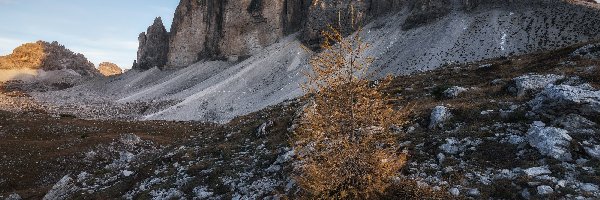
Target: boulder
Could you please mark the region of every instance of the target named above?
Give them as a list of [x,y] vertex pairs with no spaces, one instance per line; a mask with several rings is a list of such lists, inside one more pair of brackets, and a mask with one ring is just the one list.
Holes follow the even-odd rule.
[[594,135],[599,130],[596,128],[597,124],[596,123],[580,115],[576,114],[568,114],[568,115],[560,117],[553,122],[555,126],[561,127],[566,130],[572,135],[587,136]]
[[540,195],[544,196],[549,195],[553,193],[554,193],[554,189],[551,187],[546,185],[542,185],[537,187],[537,193]]
[[572,156],[570,152],[570,142],[572,141],[572,137],[568,135],[568,133],[566,130],[553,127],[545,127],[539,123],[534,123],[528,131],[527,135],[527,139],[530,145],[535,148],[543,155],[551,157],[560,161],[572,161]]
[[444,123],[449,120],[452,116],[452,115],[450,111],[447,107],[443,106],[436,106],[432,111],[430,116],[430,120],[429,129],[434,129],[436,128],[443,127]]
[[551,174],[552,173],[548,168],[548,166],[545,166],[541,167],[534,167],[526,169],[524,171],[525,174],[530,177],[534,177],[547,174]]
[[68,175],[66,175],[54,185],[50,191],[44,196],[43,200],[58,200],[67,199],[71,193],[75,191],[76,189],[76,185],[75,187],[74,180]]
[[98,69],[101,74],[105,76],[109,76],[118,75],[123,73],[123,70],[117,65],[113,63],[107,62],[102,62],[101,64],[100,62]]
[[533,112],[555,115],[560,115],[563,113],[574,113],[586,116],[596,117],[600,116],[600,91],[595,90],[590,86],[586,84],[580,86],[558,85],[552,85],[547,87],[532,100],[527,103],[531,106]]
[[585,152],[590,156],[596,159],[600,160],[600,145],[594,145],[592,146],[584,147]]
[[556,75],[552,74],[544,75],[530,74],[532,75],[525,75],[512,79],[515,83],[515,90],[517,96],[523,96],[529,93],[529,92],[533,92],[538,91],[543,89],[550,84],[554,84],[559,80],[564,78],[564,76]]
[[457,86],[454,86],[449,88],[443,92],[444,96],[448,98],[454,98],[458,97],[461,93],[466,92],[468,89],[461,87]]

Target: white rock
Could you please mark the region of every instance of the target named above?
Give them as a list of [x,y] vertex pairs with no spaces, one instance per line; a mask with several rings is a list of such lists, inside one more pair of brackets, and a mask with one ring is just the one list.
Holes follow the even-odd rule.
[[592,157],[600,160],[600,145],[595,145],[591,147],[584,147],[585,152],[590,156]]
[[460,194],[460,190],[457,188],[452,188],[449,190],[450,191],[448,192],[454,196],[459,196]]
[[454,138],[447,138],[446,141],[446,143],[440,146],[440,149],[444,152],[450,154],[456,154],[461,150],[460,147],[460,142],[458,141]]
[[553,122],[566,130],[570,132],[575,132],[579,134],[587,135],[591,135],[595,134],[595,130],[592,129],[596,126],[596,123],[582,116],[575,114],[569,114],[569,115],[558,118]]
[[480,196],[481,193],[480,192],[477,188],[472,188],[474,189],[469,189],[467,193],[467,196],[473,197],[477,197]]
[[569,150],[570,142],[573,139],[569,136],[567,131],[562,129],[551,127],[542,127],[533,125],[528,132],[527,139],[530,145],[535,148],[543,155],[549,156],[556,159],[560,161],[568,161],[572,160],[572,156]]
[[444,96],[448,98],[454,98],[458,97],[461,93],[468,91],[468,89],[461,87],[457,86],[454,86],[449,88],[443,92]]
[[75,189],[76,191],[76,187],[74,184],[74,180],[68,175],[66,175],[54,185],[50,191],[44,196],[43,200],[56,200],[67,199],[68,195],[74,191]]
[[510,144],[517,145],[522,143],[526,141],[525,140],[523,137],[516,135],[509,135],[508,137],[508,141]]
[[528,175],[528,176],[533,177],[546,174],[550,174],[552,173],[548,168],[547,166],[542,166],[544,167],[535,167],[529,168],[523,171]]
[[524,75],[513,79],[515,82],[517,91],[517,96],[522,96],[526,94],[531,91],[541,90],[542,89],[546,87],[547,85],[556,83],[556,81],[557,81],[564,78],[564,76],[556,75],[552,74],[544,75],[539,75],[534,74],[530,75]]
[[530,192],[526,189],[525,189],[521,192],[521,196],[525,199],[527,199],[527,200],[531,198],[531,196]]
[[537,193],[540,195],[548,195],[554,193],[554,191],[552,187],[546,185],[542,185],[537,187]]
[[586,184],[582,184],[580,188],[581,188],[581,190],[586,192],[593,193],[597,192],[599,191],[599,187],[596,185],[589,183],[584,183]]
[[600,114],[600,91],[593,90],[590,86],[585,84],[580,86],[558,85],[552,85],[546,88],[532,100],[528,102],[534,112],[543,113],[563,112],[565,110],[574,111],[578,111],[583,114],[594,115]]
[[436,106],[432,111],[430,118],[429,130],[430,129],[432,129],[443,126],[444,123],[451,118],[451,113],[449,109],[447,107],[443,106]]
[[12,193],[14,194],[10,194],[5,200],[20,200],[22,199],[20,195],[16,193]]
[[562,188],[566,187],[567,183],[567,181],[565,180],[560,180],[557,182],[557,186],[562,187]]
[[131,176],[134,172],[126,170],[123,170],[122,172],[123,176],[127,177]]
[[195,188],[194,187],[193,191],[196,196],[196,198],[201,199],[206,199],[212,196],[213,196],[214,193],[209,191],[207,187],[203,186],[200,186]]
[[443,153],[440,153],[437,155],[438,161],[441,165],[445,160],[446,157],[445,156]]

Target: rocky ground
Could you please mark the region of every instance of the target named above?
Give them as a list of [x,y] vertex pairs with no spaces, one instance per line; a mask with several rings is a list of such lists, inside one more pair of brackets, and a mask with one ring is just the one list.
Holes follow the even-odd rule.
[[[396,183],[382,198],[397,199],[431,198],[436,199],[596,199],[600,198],[600,60],[599,45],[582,44],[554,51],[514,57],[506,57],[463,65],[450,65],[437,70],[397,78],[385,92],[399,97],[394,103],[401,109],[411,109],[410,124],[404,128],[398,142],[410,153],[409,164],[397,174]],[[0,154],[5,162],[0,162],[0,198],[10,197],[59,199],[65,197],[76,199],[107,199],[114,198],[137,199],[275,199],[286,197],[296,198],[302,195],[291,178],[294,164],[294,151],[289,146],[290,135],[303,100],[288,101],[248,115],[238,117],[226,124],[210,124],[195,122],[84,120],[73,116],[48,113],[25,94],[4,85],[0,99],[1,108],[8,111],[0,112]],[[20,105],[32,105],[30,109],[21,109]]]

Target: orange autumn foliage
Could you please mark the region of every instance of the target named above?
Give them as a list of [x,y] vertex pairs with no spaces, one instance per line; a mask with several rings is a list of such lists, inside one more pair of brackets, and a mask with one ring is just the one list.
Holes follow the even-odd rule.
[[368,47],[357,34],[346,40],[336,29],[330,28],[329,32],[322,32],[325,39],[322,45],[323,52],[315,56],[310,62],[312,71],[306,74],[308,82],[302,86],[305,92],[312,96],[311,101],[305,108],[298,127],[295,131],[295,140],[293,145],[298,153],[297,174],[295,178],[300,187],[313,198],[328,199],[360,199],[375,198],[389,186],[391,180],[405,164],[407,155],[401,152],[397,144],[400,135],[393,129],[406,123],[405,112],[396,111],[389,103],[391,99],[380,91],[391,83],[390,77],[374,84],[368,80],[368,67],[372,59],[364,57],[363,53]]

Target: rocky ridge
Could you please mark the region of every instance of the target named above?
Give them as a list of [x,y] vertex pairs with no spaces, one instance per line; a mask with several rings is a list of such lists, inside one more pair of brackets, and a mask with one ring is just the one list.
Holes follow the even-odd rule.
[[82,76],[87,76],[91,77],[98,76],[101,74],[96,69],[93,63],[87,60],[83,54],[75,53],[61,45],[56,41],[51,43],[43,41],[38,41],[34,43],[28,43],[14,49],[13,53],[9,55],[0,57],[0,69],[39,69],[47,71],[64,70],[72,70]]

